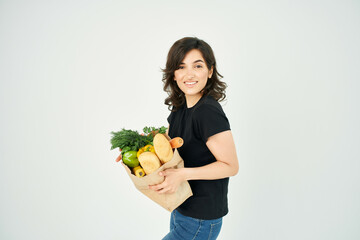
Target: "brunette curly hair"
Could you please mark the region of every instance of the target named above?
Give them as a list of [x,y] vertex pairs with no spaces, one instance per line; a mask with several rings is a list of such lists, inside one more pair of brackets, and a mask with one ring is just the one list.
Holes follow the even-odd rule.
[[203,90],[203,96],[211,95],[215,100],[220,101],[224,100],[226,97],[225,90],[227,86],[225,82],[219,80],[224,77],[217,71],[215,57],[212,48],[204,41],[195,37],[185,37],[178,40],[173,44],[168,53],[166,65],[166,69],[161,69],[163,73],[163,77],[162,80],[164,84],[163,90],[168,93],[168,97],[165,99],[165,103],[171,111],[176,111],[179,107],[185,103],[185,98],[184,94],[180,89],[177,84],[174,80],[174,73],[179,67],[186,54],[191,50],[198,49],[201,53],[206,63],[207,68],[210,69],[213,67],[213,73],[211,77],[212,78],[208,78],[207,83]]

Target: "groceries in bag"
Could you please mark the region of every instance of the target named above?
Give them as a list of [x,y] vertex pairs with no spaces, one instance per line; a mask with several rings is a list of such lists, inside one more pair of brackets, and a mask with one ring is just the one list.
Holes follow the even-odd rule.
[[[164,127],[157,128],[153,127],[145,127],[143,130],[144,134],[140,134],[136,131],[123,129],[118,132],[112,132],[111,144],[112,144],[111,150],[119,147],[121,154],[122,162],[130,168],[135,176],[140,177],[150,174],[160,168],[164,164],[172,159],[173,155],[173,150],[182,146],[183,144],[183,139],[179,137],[169,139],[166,133],[166,128]],[[117,160],[118,162],[120,159],[120,155]]]

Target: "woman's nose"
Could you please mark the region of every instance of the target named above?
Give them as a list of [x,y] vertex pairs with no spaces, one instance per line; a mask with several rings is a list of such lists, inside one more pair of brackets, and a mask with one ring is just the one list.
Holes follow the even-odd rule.
[[195,75],[195,73],[193,69],[189,69],[187,73],[187,77],[190,79],[194,77]]

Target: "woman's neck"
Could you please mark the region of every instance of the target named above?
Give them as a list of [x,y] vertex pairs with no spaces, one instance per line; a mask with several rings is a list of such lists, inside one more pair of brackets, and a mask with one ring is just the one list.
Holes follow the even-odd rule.
[[185,95],[186,100],[187,108],[191,108],[192,107],[201,99],[202,95],[202,94],[198,95],[190,95],[192,96]]

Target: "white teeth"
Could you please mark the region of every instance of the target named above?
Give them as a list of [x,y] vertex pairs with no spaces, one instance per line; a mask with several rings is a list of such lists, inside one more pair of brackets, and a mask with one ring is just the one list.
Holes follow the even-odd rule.
[[196,82],[185,82],[185,84],[192,85],[196,84]]

